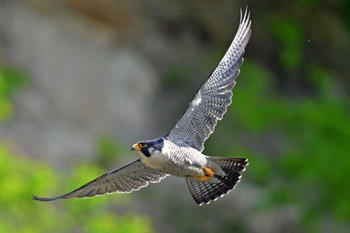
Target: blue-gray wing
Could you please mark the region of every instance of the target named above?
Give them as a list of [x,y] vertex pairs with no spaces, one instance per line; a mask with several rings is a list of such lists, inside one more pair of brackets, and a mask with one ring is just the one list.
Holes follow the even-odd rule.
[[116,192],[121,193],[127,193],[138,190],[146,186],[150,183],[158,183],[161,179],[165,178],[168,174],[159,171],[155,169],[148,167],[139,159],[115,170],[109,172],[93,180],[79,188],[61,196],[50,198],[44,198],[33,196],[33,200],[46,201],[50,201],[58,199],[67,199],[72,198],[91,197],[93,196]]
[[250,13],[246,10],[243,16],[241,10],[240,24],[234,39],[225,55],[210,77],[201,87],[189,105],[189,107],[173,128],[168,135],[168,139],[181,146],[189,146],[203,152],[204,147],[204,142],[214,130],[218,120],[221,120],[232,100],[232,89],[235,85],[235,81],[240,71],[239,69],[243,62],[243,57],[245,48],[250,38],[251,32],[251,22],[249,18]]

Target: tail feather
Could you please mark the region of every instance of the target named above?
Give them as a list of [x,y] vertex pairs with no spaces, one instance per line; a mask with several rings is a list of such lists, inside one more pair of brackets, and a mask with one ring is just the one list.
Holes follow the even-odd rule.
[[231,191],[240,180],[241,178],[241,174],[245,169],[248,164],[248,160],[244,158],[233,158],[213,157],[209,159],[218,164],[225,173],[224,177],[216,175],[207,181],[202,181],[189,177],[186,178],[186,181],[191,194],[198,205],[205,203],[207,204],[211,201],[213,201]]

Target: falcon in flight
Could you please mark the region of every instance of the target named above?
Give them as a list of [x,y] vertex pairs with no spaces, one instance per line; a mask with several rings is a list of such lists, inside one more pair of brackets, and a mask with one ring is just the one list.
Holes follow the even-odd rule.
[[214,130],[218,120],[222,119],[232,101],[232,90],[235,85],[243,60],[244,51],[251,34],[251,28],[250,13],[246,10],[243,15],[241,10],[240,24],[234,39],[220,63],[195,95],[188,108],[168,134],[153,140],[141,141],[133,145],[131,149],[139,154],[140,158],[120,168],[111,171],[64,195],[51,198],[44,198],[33,196],[33,200],[46,201],[74,198],[89,197],[115,192],[122,193],[128,193],[139,190],[151,183],[157,183],[168,175],[184,177],[191,194],[198,205],[215,200],[232,190],[240,180],[241,174],[248,164],[248,160],[244,158],[232,158],[209,156],[202,153],[204,149],[204,143]]

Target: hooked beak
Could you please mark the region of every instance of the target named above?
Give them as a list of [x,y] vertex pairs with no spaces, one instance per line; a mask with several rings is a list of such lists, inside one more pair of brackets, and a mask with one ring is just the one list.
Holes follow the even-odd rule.
[[137,151],[137,152],[141,150],[140,146],[138,145],[140,144],[135,143],[137,144],[134,144],[131,148],[132,151]]

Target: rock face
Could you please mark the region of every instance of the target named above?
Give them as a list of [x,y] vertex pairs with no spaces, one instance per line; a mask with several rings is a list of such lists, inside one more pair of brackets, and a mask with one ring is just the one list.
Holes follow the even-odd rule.
[[96,35],[96,30],[83,25],[75,25],[67,18],[60,16],[45,17],[30,8],[9,5],[1,8],[1,26],[0,30],[8,43],[2,43],[2,49],[7,59],[26,69],[29,79],[28,85],[15,96],[15,106],[16,112],[13,120],[1,128],[0,136],[14,143],[27,154],[44,158],[54,163],[70,158],[83,155],[92,156],[98,135],[112,135],[124,143],[131,144],[147,135],[154,124],[154,119],[150,114],[152,101],[158,88],[156,72],[143,56],[135,50],[113,44],[108,36],[104,36],[100,28],[102,36]]

